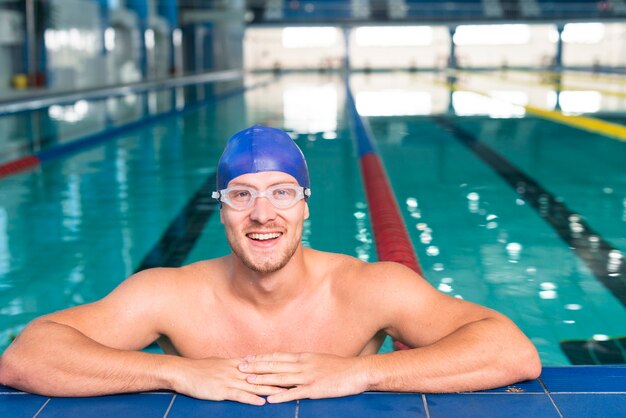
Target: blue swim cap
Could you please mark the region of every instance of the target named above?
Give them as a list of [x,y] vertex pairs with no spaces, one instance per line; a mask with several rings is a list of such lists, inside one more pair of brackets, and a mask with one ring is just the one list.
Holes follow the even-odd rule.
[[307,165],[304,156],[299,148],[288,134],[279,129],[255,125],[233,135],[228,141],[225,149],[218,163],[217,178],[217,190],[225,189],[231,180],[243,174],[271,171],[277,171],[289,174],[295,178],[300,186],[310,189],[310,182]]

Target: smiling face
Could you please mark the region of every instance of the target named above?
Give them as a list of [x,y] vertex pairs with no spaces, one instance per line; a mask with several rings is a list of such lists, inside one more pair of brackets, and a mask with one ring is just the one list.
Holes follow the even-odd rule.
[[[277,271],[286,266],[300,247],[304,220],[309,216],[308,205],[304,200],[300,200],[294,206],[287,209],[276,209],[266,197],[258,197],[251,208],[239,211],[232,208],[227,205],[223,205],[220,214],[221,221],[224,225],[227,238],[233,252],[243,263],[248,268],[258,273],[267,274]],[[245,186],[261,191],[278,184],[297,184],[296,178],[288,174],[274,171],[246,174],[237,177],[228,183],[228,187],[239,186]]]

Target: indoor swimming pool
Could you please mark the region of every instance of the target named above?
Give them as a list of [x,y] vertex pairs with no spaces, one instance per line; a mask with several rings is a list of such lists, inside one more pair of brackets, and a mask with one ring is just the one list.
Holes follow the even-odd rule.
[[[491,307],[509,316],[533,341],[545,366],[577,364],[624,364],[626,360],[626,167],[626,78],[608,75],[524,73],[352,73],[349,81],[358,112],[369,124],[425,278],[442,292]],[[219,218],[219,205],[209,197],[214,188],[216,164],[226,140],[233,133],[256,123],[288,130],[305,154],[311,174],[310,218],[305,225],[303,244],[321,250],[345,253],[369,262],[378,260],[346,97],[346,84],[340,73],[248,74],[243,84],[224,82],[100,100],[84,100],[0,116],[0,349],[1,352],[28,322],[41,314],[100,299],[134,271],[156,266],[176,266],[229,253]],[[28,160],[35,155],[40,161],[21,168],[13,162]]]

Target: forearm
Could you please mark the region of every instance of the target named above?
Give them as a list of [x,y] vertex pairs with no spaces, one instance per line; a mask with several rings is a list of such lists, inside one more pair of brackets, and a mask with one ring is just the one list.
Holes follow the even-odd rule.
[[[425,347],[385,354],[363,357],[364,366],[367,371],[369,389],[381,391],[446,392],[470,391],[497,387],[537,377],[540,372],[541,366],[535,349],[525,336],[507,320],[490,318],[468,324],[435,343]],[[498,335],[498,338],[489,338],[488,335]]]
[[132,351],[117,350],[100,344],[71,327],[48,321],[34,321],[6,351],[0,361],[0,382],[23,390],[50,396],[85,396],[149,390],[167,388],[169,384],[162,372],[163,365],[169,361],[169,356]]

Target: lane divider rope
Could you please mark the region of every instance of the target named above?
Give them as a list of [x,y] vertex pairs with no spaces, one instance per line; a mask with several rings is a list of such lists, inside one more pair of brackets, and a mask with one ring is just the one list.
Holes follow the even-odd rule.
[[347,103],[356,139],[360,163],[369,210],[377,253],[379,261],[393,261],[403,264],[423,276],[423,273],[411,242],[396,199],[379,155],[375,148],[372,136],[369,127],[359,114],[348,82],[346,80]]
[[[558,123],[622,141],[626,141],[626,126],[587,116],[567,115],[555,110],[549,110],[529,105],[524,105],[510,101],[504,100],[514,105],[524,108],[527,113]],[[460,85],[453,86],[448,83],[437,83],[444,84],[450,89],[467,91],[491,98],[495,99],[495,97],[486,92]],[[502,100],[500,97],[496,99]]]
[[123,125],[114,127],[107,127],[105,130],[88,135],[63,144],[57,145],[35,153],[28,155],[0,164],[0,179],[24,171],[34,168],[42,164],[92,147],[107,140],[115,138],[121,135],[163,120],[165,118],[183,115],[224,99],[241,94],[246,91],[262,87],[274,82],[274,78],[273,80],[260,82],[251,86],[246,86],[233,89],[217,95],[207,100],[196,102],[181,109],[174,109],[167,112],[143,117],[142,119]]
[[[346,92],[348,108],[356,139],[361,171],[363,179],[377,253],[379,260],[396,262],[400,263],[416,272],[423,277],[423,272],[411,242],[396,199],[391,187],[381,159],[374,145],[373,136],[367,124],[359,115],[347,78],[346,79]],[[399,341],[393,340],[393,346],[395,350],[406,350],[411,348]]]

